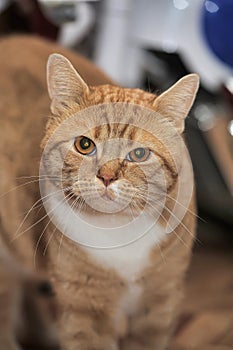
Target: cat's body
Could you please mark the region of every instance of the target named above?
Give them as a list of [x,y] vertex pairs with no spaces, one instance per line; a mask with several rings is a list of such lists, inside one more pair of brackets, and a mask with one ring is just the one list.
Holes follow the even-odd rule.
[[[143,236],[130,244],[115,248],[115,237],[109,249],[90,247],[73,242],[77,228],[67,217],[65,237],[52,223],[47,226],[47,221],[39,219],[45,215],[43,209],[32,209],[25,222],[21,225],[23,217],[39,198],[38,178],[32,178],[38,174],[40,155],[39,146],[43,137],[49,106],[44,77],[45,61],[50,52],[59,49],[37,39],[14,38],[1,41],[0,67],[3,67],[0,92],[1,100],[1,155],[1,170],[0,193],[10,192],[1,198],[0,257],[0,286],[5,285],[5,291],[0,287],[0,302],[5,303],[6,295],[14,301],[16,296],[8,294],[15,282],[14,290],[23,290],[25,284],[31,277],[31,270],[36,262],[37,269],[49,274],[56,293],[58,333],[63,350],[109,350],[114,349],[131,350],[166,349],[173,333],[178,306],[182,293],[183,277],[188,265],[195,229],[194,200],[191,188],[191,199],[183,216],[173,232],[166,233],[166,223],[169,218],[169,210],[173,210],[175,197],[178,192],[177,174],[174,170],[173,161],[160,141],[152,137],[151,142],[156,142],[156,150],[164,157],[161,167],[164,172],[169,195],[166,199],[166,208],[162,210],[157,222],[145,233],[142,225],[137,234]],[[164,101],[140,90],[124,89],[110,85],[89,88],[88,85],[110,84],[110,80],[86,61],[74,55],[64,52],[77,67],[80,73],[88,84],[75,74],[68,62],[60,56],[54,56],[50,59],[48,69],[48,81],[52,112],[42,144],[43,148],[63,121],[88,108],[118,103],[123,109],[127,103],[134,108],[135,115],[141,115],[141,107],[164,115],[168,112],[175,114],[168,102],[164,108]],[[120,164],[116,157],[100,167],[94,182],[100,192],[106,188],[112,191],[115,197],[119,191],[116,187],[118,182],[123,184],[120,190],[124,191],[124,178],[132,179],[132,183],[146,185],[141,171],[147,172],[152,180],[156,173],[151,171],[153,163],[145,170],[130,162]],[[107,125],[92,127],[86,136],[96,144],[117,137],[143,142],[151,138],[146,131],[140,135],[135,128],[129,127],[130,121],[128,117],[119,124],[110,124],[108,113],[102,110],[107,120]],[[171,92],[180,105],[183,99],[184,108],[177,112],[183,121],[192,103],[197,87],[197,78],[193,76]],[[12,341],[16,326],[17,306],[5,307],[6,315],[14,315],[7,323],[0,319],[0,340],[4,340],[10,350],[18,349],[16,343],[10,346],[7,342]],[[65,186],[72,185],[80,162],[80,156],[72,147],[65,156],[64,176]],[[65,214],[69,203],[60,204],[56,196],[46,202],[49,208],[59,217]],[[16,272],[11,256],[21,261],[23,268]],[[170,125],[165,123],[159,134],[168,139],[169,133],[164,128]],[[100,219],[104,225],[108,224],[108,214],[100,214]],[[6,273],[8,269],[12,269],[12,277],[6,285]],[[176,116],[174,124],[177,130],[183,129]],[[89,206],[86,211],[87,218],[92,219],[93,213]],[[28,181],[32,183],[13,190],[11,188]],[[52,157],[52,168],[57,168],[57,158]],[[118,212],[117,220],[124,222],[125,218]],[[136,227],[133,227],[126,232],[132,236]],[[91,184],[91,164],[87,173]],[[93,233],[98,235],[99,229],[94,226]],[[43,184],[52,178],[41,178]],[[42,278],[34,276],[36,284]],[[125,192],[125,196],[132,190],[131,186]],[[80,124],[72,124],[77,126],[77,137]],[[48,315],[44,323],[50,320]],[[183,89],[183,96],[178,90]],[[19,282],[14,278],[19,275]],[[12,241],[15,233],[17,238]],[[106,205],[111,207],[111,201]]]
[[[30,288],[37,298],[42,299],[39,303],[47,302],[37,291],[37,285],[46,278],[45,272],[47,260],[43,253],[45,245],[43,237],[40,241],[41,245],[36,248],[39,237],[45,225],[43,222],[39,223],[23,234],[16,233],[19,226],[27,212],[40,197],[38,179],[38,173],[40,157],[40,144],[44,134],[49,108],[49,100],[46,85],[46,62],[50,54],[55,51],[61,52],[72,59],[81,68],[86,79],[93,85],[111,81],[84,59],[41,39],[19,36],[0,40],[0,64],[1,68],[0,91],[0,107],[1,133],[0,152],[1,156],[0,163],[0,291],[0,350],[11,350],[10,345],[4,345],[12,338],[12,349],[15,349],[14,340],[16,324],[20,323],[20,329],[18,333],[22,334],[21,326],[23,321],[21,315],[18,317],[19,307],[12,302],[15,293],[21,299],[21,289],[28,288],[28,280],[35,279]],[[26,230],[45,214],[43,207],[38,207],[29,216],[20,231]],[[36,278],[37,274],[31,275],[27,269],[34,270],[35,264],[37,271],[41,269],[43,273]],[[44,329],[40,331],[41,324],[37,324],[38,336],[41,340]],[[18,262],[22,263],[22,269]]]

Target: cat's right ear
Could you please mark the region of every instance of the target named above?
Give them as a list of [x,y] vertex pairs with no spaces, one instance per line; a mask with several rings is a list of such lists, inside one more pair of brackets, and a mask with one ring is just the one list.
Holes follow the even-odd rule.
[[76,71],[68,59],[63,56],[59,54],[53,54],[49,56],[47,64],[47,81],[48,91],[51,101],[51,112],[56,115],[60,115],[66,110],[70,108],[74,103],[79,104],[83,98],[83,97],[89,90],[88,86]]

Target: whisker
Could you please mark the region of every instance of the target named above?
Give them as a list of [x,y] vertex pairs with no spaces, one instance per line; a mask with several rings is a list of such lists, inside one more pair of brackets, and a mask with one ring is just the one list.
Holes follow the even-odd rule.
[[[39,245],[40,242],[47,228],[52,221],[53,217],[54,219],[54,215],[53,213],[50,217],[48,222],[44,228],[37,241],[36,248],[35,246],[34,259],[34,267],[36,263],[36,256]],[[53,211],[62,204],[63,204],[65,200],[66,201],[69,196],[69,194],[65,196],[66,197],[62,199],[54,209]]]
[[[203,243],[188,229],[188,227],[180,220],[179,219],[169,208],[165,206],[165,208],[174,218],[179,220],[179,224],[184,228],[186,232],[188,232],[195,241],[201,244]],[[155,202],[160,202],[162,205],[163,203],[158,200],[155,201],[154,199],[151,201],[157,203]],[[151,200],[149,197],[148,204],[150,204],[151,206],[150,200]],[[170,228],[171,230],[171,227],[169,224]]]
[[[163,263],[166,263],[166,259],[161,249],[159,242],[155,242],[155,244],[158,248],[160,252],[161,257],[163,261]],[[133,202],[132,204],[136,206],[137,206],[137,205],[136,201],[135,203]]]
[[[132,218],[135,219],[136,219],[136,215],[135,217],[133,211],[131,208],[131,206],[129,206],[129,207],[131,214]],[[133,201],[129,204],[132,205],[137,211],[137,208],[134,203],[134,201]]]
[[57,252],[56,264],[57,263],[58,263],[59,258],[60,256],[60,252],[61,248],[64,235],[64,234],[65,233],[61,232],[60,231],[61,235],[59,243],[59,246]]
[[[80,214],[80,212],[81,212],[83,208],[86,203],[84,198],[78,197],[76,200],[75,206],[76,205],[78,204],[77,208],[76,208]],[[74,209],[74,206],[73,207]]]
[[165,206],[165,208],[169,213],[170,214],[176,219],[177,219],[181,222],[178,222],[184,227],[187,232],[189,232],[192,237],[195,238],[195,237],[192,233],[186,226],[187,225],[183,225],[185,224],[181,221],[179,219],[169,208]]
[[[27,185],[42,181],[51,180],[60,180],[60,181],[65,179],[65,180],[70,178],[66,177],[63,177],[65,176],[59,177],[51,175],[45,175],[35,176],[37,175],[31,177],[31,176],[16,177],[15,179],[25,178],[33,178],[33,180],[32,181],[28,181],[22,184],[20,184],[3,193],[0,195],[0,199],[8,194],[13,191],[23,187]],[[74,181],[78,180],[78,176],[73,178]]]
[[[36,204],[40,201],[41,201],[41,197],[40,199],[35,202],[35,203],[30,209],[27,214],[24,218],[16,232],[12,240],[13,241],[23,234],[31,229],[35,226],[50,214],[56,207],[54,208],[46,214],[36,222],[30,226],[30,227],[23,231],[24,232],[19,233],[20,228],[22,227],[27,218],[30,214],[30,213],[33,209]],[[47,197],[51,196],[60,192],[65,191],[73,188],[72,187],[56,191],[47,195],[44,197],[42,198],[45,199]]]
[[45,226],[37,241],[34,254],[34,267],[36,267],[36,256],[39,245],[42,238],[47,228],[51,221],[51,217],[48,222]]
[[[149,204],[152,208],[153,209],[160,215],[170,228],[173,233],[174,231],[174,233],[176,236],[180,241],[180,243],[181,241],[188,250],[189,248],[184,240],[177,234],[175,230],[173,230],[169,223],[167,221],[163,214],[159,212],[159,210],[148,201],[147,200],[147,204]],[[167,207],[166,209],[168,209]]]
[[[65,231],[66,231],[67,225],[66,226],[64,230],[64,232],[61,232],[61,236],[60,240],[57,254],[57,260],[56,258],[57,263],[60,255],[60,253],[61,247]],[[67,210],[69,211],[70,209],[72,210],[74,206],[75,206],[78,199],[79,198],[76,198],[71,205]],[[74,195],[73,193],[72,198]]]
[[166,264],[167,260],[166,262],[166,258],[162,251],[161,247],[159,243],[157,243],[158,249],[159,247],[160,254],[162,258],[164,264]]
[[11,192],[24,186],[34,183],[39,182],[39,179],[35,179],[37,180],[30,181],[23,184],[18,185],[14,187],[0,195],[0,199]]
[[15,179],[32,179],[35,178],[33,179],[37,178],[35,179],[48,178],[52,178],[61,179],[61,176],[50,175],[46,174],[39,174],[41,175],[37,175],[25,176],[15,177]]
[[[147,197],[153,200],[155,199],[151,196],[152,194],[156,196],[161,195],[165,196],[174,201],[179,205],[184,208],[191,214],[204,222],[207,222],[197,214],[178,201],[178,200],[173,197],[168,195],[167,192],[150,192],[150,196]],[[137,186],[139,187],[135,187],[137,188],[141,191],[145,190],[145,191],[149,190],[147,188],[142,186],[141,187]]]
[[[49,201],[50,198],[49,197],[55,194],[57,194],[61,192],[65,192],[71,190],[72,188],[72,186],[68,187],[66,187],[59,190],[53,192],[47,195],[40,198],[40,199],[42,202],[42,203],[35,206],[32,210],[34,210],[39,208],[37,215],[39,213],[41,209],[44,205],[45,203]],[[21,214],[23,214],[29,212],[27,211],[26,211]]]
[[167,194],[167,197],[172,200],[176,202],[176,203],[184,208],[191,214],[204,222],[207,222],[197,214],[185,206],[176,199],[172,197]]
[[45,256],[46,252],[51,241],[54,235],[57,228],[56,225],[55,227],[50,235],[50,236],[47,242],[43,252],[43,256]]

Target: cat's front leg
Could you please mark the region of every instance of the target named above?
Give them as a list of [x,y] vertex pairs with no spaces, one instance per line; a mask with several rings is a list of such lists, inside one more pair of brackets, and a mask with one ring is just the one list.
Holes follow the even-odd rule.
[[[71,284],[69,282],[68,286],[64,283],[59,287],[56,288],[58,309],[58,320],[57,325],[61,349],[64,350],[119,350],[117,334],[114,321],[111,315],[114,309],[112,298],[114,289],[105,289],[100,280],[98,282],[93,276],[93,281],[88,282],[88,281],[83,275],[80,279]],[[85,285],[81,286],[80,285],[81,280],[86,280]]]
[[129,319],[129,330],[127,336],[120,342],[120,350],[167,350],[169,348],[176,324],[179,306],[183,295],[183,283],[180,276],[176,276],[177,280],[174,282],[169,274],[167,276],[163,270],[165,279],[160,279],[160,284],[151,283],[151,287],[144,291],[138,312],[134,316]]
[[165,310],[161,311],[161,305],[157,305],[157,307],[149,306],[149,308],[146,306],[143,310],[132,317],[130,317],[128,325],[128,333],[125,337],[120,340],[120,344],[119,346],[120,350],[167,350],[170,342],[173,331],[174,316],[173,312],[168,304],[163,306]]
[[64,314],[59,321],[59,325],[58,325],[60,340],[60,345],[62,350],[119,350],[118,344],[117,340],[111,332],[108,334],[102,331],[101,330],[101,335],[98,329],[98,324],[95,324],[95,320],[94,320],[89,317],[73,312],[68,317]]
[[182,270],[179,271],[178,267],[178,263],[173,260],[171,264],[177,267],[177,269],[172,270],[168,263],[160,266],[158,271],[162,274],[160,276],[156,267],[148,269],[145,275],[141,278],[142,286],[144,287],[138,309],[129,319],[128,335],[120,342],[120,350],[168,350],[175,326],[175,321],[177,317],[178,309],[183,293]]
[[113,270],[108,270],[100,266],[93,260],[78,246],[68,241],[64,236],[63,241],[63,249],[60,250],[59,262],[57,262],[57,249],[53,249],[56,245],[50,246],[50,273],[56,296],[58,311],[58,318],[57,323],[58,333],[62,350],[118,350],[118,331],[114,316],[118,305],[125,291],[125,286],[123,282]]

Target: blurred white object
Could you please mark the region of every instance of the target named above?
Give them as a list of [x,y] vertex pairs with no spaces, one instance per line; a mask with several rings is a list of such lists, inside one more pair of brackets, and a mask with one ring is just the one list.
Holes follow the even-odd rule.
[[8,6],[9,6],[12,1],[13,0],[0,0],[0,13],[6,9],[7,7]]
[[76,20],[73,22],[64,23],[61,27],[58,38],[58,42],[62,45],[67,47],[71,47],[80,42],[89,32],[93,26],[94,24],[95,18],[95,14],[92,8],[89,4],[85,3],[80,3],[75,5],[75,10]]
[[167,52],[178,52],[189,70],[200,74],[204,86],[210,90],[216,90],[222,82],[226,81],[232,73],[231,69],[213,55],[205,43],[202,35],[200,22],[201,10],[204,4],[204,0],[167,0],[159,1],[149,0],[145,1],[139,0],[104,0],[103,5],[103,11],[97,44],[96,53],[96,63],[110,75],[114,79],[119,83],[124,85],[133,86],[140,84],[142,72],[142,65],[143,49],[146,48],[163,50]]
[[231,136],[233,136],[233,120],[231,120],[228,125],[228,130]]
[[60,27],[58,39],[57,39],[60,44],[67,47],[71,47],[79,43],[90,31],[94,24],[95,18],[95,14],[92,7],[86,2],[93,1],[98,1],[96,0],[58,0],[39,0],[42,9],[46,16],[54,23]]
[[[52,6],[50,7],[60,5],[65,3],[68,4],[75,4],[79,2],[85,2],[86,0],[39,0],[37,0],[45,6]],[[99,1],[97,0],[88,0],[86,1]]]
[[229,79],[227,80],[225,85],[231,94],[233,95],[233,76],[227,78]]
[[107,0],[102,3],[103,8],[101,17],[99,20],[99,32],[97,36],[95,58],[96,64],[100,66],[111,78],[120,84],[128,86],[135,86],[140,80],[141,67],[140,60],[142,54],[140,45],[132,42],[133,33],[134,29],[131,24],[132,20],[135,15],[135,8],[136,2],[132,2],[131,0]]

